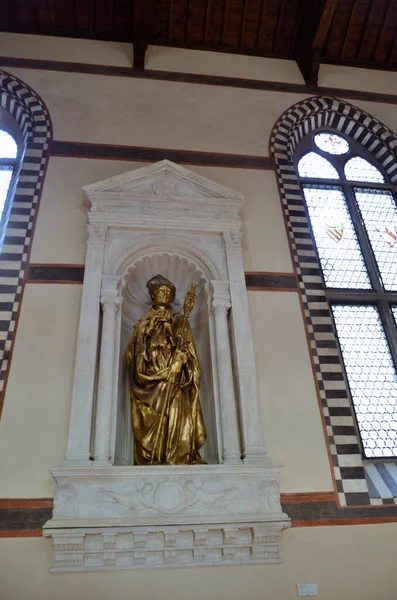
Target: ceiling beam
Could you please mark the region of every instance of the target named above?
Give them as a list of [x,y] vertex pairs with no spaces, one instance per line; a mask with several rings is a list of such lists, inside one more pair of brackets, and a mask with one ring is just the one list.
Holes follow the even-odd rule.
[[302,4],[301,23],[294,47],[294,57],[308,86],[316,87],[318,80],[319,66],[320,58],[325,46],[327,38],[337,6],[339,0],[305,0]]
[[153,15],[153,0],[134,0],[133,25],[133,48],[134,52],[133,67],[138,70],[144,70],[145,66],[145,59],[146,53],[151,36],[151,26]]

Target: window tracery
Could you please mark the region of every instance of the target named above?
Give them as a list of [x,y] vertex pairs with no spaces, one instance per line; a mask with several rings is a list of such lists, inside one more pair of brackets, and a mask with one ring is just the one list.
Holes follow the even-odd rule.
[[3,128],[0,119],[0,219],[1,217],[10,187],[11,181],[18,165],[19,159],[18,160],[19,151],[18,144],[14,136],[10,132]]
[[397,456],[397,335],[395,325],[397,293],[397,209],[392,187],[369,154],[353,140],[331,130],[307,135],[297,147],[297,169],[321,266],[327,298],[330,304],[359,428],[365,457],[370,458],[388,458]]

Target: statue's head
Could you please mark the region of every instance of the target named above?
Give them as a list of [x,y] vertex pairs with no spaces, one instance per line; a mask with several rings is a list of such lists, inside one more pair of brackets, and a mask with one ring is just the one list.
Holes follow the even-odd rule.
[[176,288],[170,281],[160,274],[158,274],[149,280],[146,284],[150,295],[152,299],[155,306],[168,306],[174,301],[176,292]]

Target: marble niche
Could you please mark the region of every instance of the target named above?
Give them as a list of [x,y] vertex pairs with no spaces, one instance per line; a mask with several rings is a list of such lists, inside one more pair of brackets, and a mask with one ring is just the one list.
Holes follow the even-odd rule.
[[[64,462],[51,472],[57,483],[53,516],[44,526],[43,535],[53,538],[53,572],[153,568],[208,565],[273,563],[279,561],[280,532],[289,525],[288,516],[282,512],[277,480],[279,470],[268,458],[263,443],[256,385],[255,362],[242,258],[241,214],[245,199],[239,194],[166,160],[82,188],[88,214],[88,241],[67,449]],[[123,355],[135,322],[151,307],[145,283],[159,272],[176,284],[177,294],[174,306],[182,312],[183,297],[192,282],[197,283],[197,302],[190,319],[202,368],[201,401],[208,436],[201,453],[208,465],[134,467],[127,377]]]

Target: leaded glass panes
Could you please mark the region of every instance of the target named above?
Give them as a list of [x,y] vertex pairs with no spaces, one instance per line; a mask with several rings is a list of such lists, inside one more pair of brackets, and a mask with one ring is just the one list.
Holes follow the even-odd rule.
[[363,258],[341,188],[325,186],[311,186],[305,185],[303,189],[308,209],[326,286],[330,288],[353,288],[370,289],[371,285]]
[[0,216],[2,212],[7,195],[13,171],[12,167],[8,166],[0,166]]
[[319,148],[325,152],[336,155],[341,155],[346,154],[349,150],[349,144],[345,139],[338,135],[331,132],[322,132],[324,133],[319,133],[314,136],[314,141],[318,148]]
[[384,183],[385,181],[383,176],[379,170],[373,165],[368,161],[360,157],[356,156],[347,161],[345,168],[345,175],[347,180],[352,181],[360,181],[376,183]]
[[[326,294],[331,304],[341,349],[366,456],[370,458],[397,457],[397,208],[393,189],[355,140],[347,140],[339,134],[325,131],[313,135],[311,148],[327,155],[328,160],[314,151],[308,151],[307,142],[302,144],[304,150],[297,164],[326,287]],[[334,179],[339,181],[325,183],[323,179]],[[310,176],[310,183],[304,180]]]
[[383,457],[389,457],[397,454],[397,375],[383,329],[379,313],[375,306],[367,305],[340,305],[334,304],[332,308],[339,340],[366,456],[370,458]]
[[338,179],[339,177],[338,172],[328,160],[313,152],[309,152],[301,158],[298,164],[298,172],[301,177],[312,177],[328,179]]
[[372,247],[384,285],[387,290],[391,290],[397,291],[397,213],[395,201],[390,191],[386,190],[377,190],[369,188],[354,188],[355,195]]
[[18,149],[17,145],[14,139],[10,134],[3,130],[0,130],[0,158],[9,158],[13,159],[17,157]]

